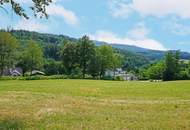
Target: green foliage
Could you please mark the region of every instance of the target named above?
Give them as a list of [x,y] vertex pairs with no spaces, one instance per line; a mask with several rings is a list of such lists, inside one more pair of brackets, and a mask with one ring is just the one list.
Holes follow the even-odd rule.
[[[35,16],[39,15],[41,18],[45,16],[47,19],[48,15],[46,12],[46,7],[53,1],[51,0],[30,0],[33,2],[33,6],[30,7],[30,9],[34,12],[34,16]],[[23,5],[19,2],[16,0],[1,0],[0,3],[0,5],[3,5],[0,7],[5,6],[6,8],[6,4],[10,4],[13,10],[17,15],[22,16],[27,19],[29,18],[24,9]],[[26,0],[22,0],[24,1]]]
[[116,76],[114,79],[114,80],[119,81],[124,81],[123,77],[119,76]]
[[156,63],[144,68],[144,69],[140,71],[141,79],[156,79],[160,80],[161,79],[166,81],[171,80],[181,80],[190,79],[188,63],[186,61],[182,60],[179,59],[180,55],[180,52],[176,51],[177,52],[168,51],[166,55],[164,60]]
[[56,61],[53,59],[47,59],[44,64],[44,70],[46,75],[53,75],[64,74],[64,68],[61,61]]
[[59,56],[60,49],[61,47],[56,44],[48,43],[45,45],[44,45],[43,49],[44,47],[44,54],[45,58],[49,59],[53,59],[57,61],[58,60],[60,60],[60,54]]
[[106,70],[108,69],[112,69],[113,64],[112,60],[113,58],[114,52],[111,46],[105,45],[98,47],[97,52],[98,58],[100,61],[99,60],[100,66],[100,78],[103,78],[104,75]]
[[42,50],[38,44],[33,41],[29,41],[29,42],[24,52],[23,53],[22,57],[21,55],[21,60],[19,64],[18,63],[19,67],[20,67],[25,71],[23,72],[30,71],[35,70],[35,69],[39,70],[42,69],[43,65],[43,54]]
[[78,66],[77,62],[78,58],[77,51],[77,44],[75,42],[67,41],[63,44],[63,45],[60,51],[60,54],[61,60],[65,68],[66,74],[70,75],[71,74],[72,74],[75,68],[76,67]]
[[131,71],[136,72],[134,73],[138,72],[139,68],[143,67],[150,64],[152,61],[149,60],[145,57],[141,55],[134,53],[124,50],[117,50],[119,53],[120,54],[122,55],[122,61],[123,61],[122,65],[123,69],[127,70],[128,72]]
[[[116,49],[106,44],[105,45],[97,46],[96,47],[92,40],[91,42],[88,36],[84,36],[79,39],[75,39],[61,35],[42,34],[34,32],[22,31],[11,31],[12,36],[4,31],[0,31],[4,36],[1,35],[0,40],[0,45],[1,49],[0,54],[2,56],[0,60],[1,72],[4,72],[1,70],[17,67],[21,67],[23,70],[23,76],[26,71],[31,71],[35,69],[42,71],[44,71],[46,75],[57,75],[64,74],[69,75],[70,78],[104,78],[105,72],[107,70],[116,70],[116,68],[121,68],[125,70],[139,75],[143,79],[158,79],[169,80],[186,79],[190,79],[190,63],[188,66],[188,61],[182,60],[180,59],[181,55],[178,51],[172,51],[168,52],[163,60],[154,62],[147,57],[145,57],[142,55],[128,51],[120,49]],[[20,46],[18,47],[17,40],[13,36],[17,38]],[[145,69],[140,69],[143,67]]]
[[142,72],[141,71],[141,77],[143,77],[142,75],[144,75],[145,80],[146,79],[152,79],[159,80],[163,79],[163,73],[165,69],[165,65],[163,61],[160,61],[160,62],[153,64],[149,67],[144,69],[142,74]]
[[97,52],[95,54],[90,61],[88,69],[89,74],[94,78],[98,78],[96,77],[100,75],[101,67],[100,55],[98,55],[98,50],[97,47],[95,51]]
[[5,32],[0,32],[0,76],[2,76],[5,68],[8,67],[12,67],[15,63],[17,61],[15,61],[17,53],[16,49],[18,48],[18,44],[16,39],[9,33]]
[[84,36],[80,39],[79,40],[78,45],[77,47],[78,51],[77,53],[79,57],[79,60],[80,66],[82,70],[82,73],[84,79],[87,72],[88,67],[89,69],[90,62],[95,55],[95,46],[92,41],[91,42],[88,36]]
[[190,78],[190,60],[188,66],[187,71]]
[[119,54],[118,53],[114,53],[112,59],[112,69],[115,71],[117,68],[121,68],[122,66],[123,57]]
[[179,65],[179,52],[176,52],[174,53],[170,51],[166,54],[165,59],[165,70],[163,74],[163,80],[174,80],[178,79],[179,76],[178,75],[180,70]]

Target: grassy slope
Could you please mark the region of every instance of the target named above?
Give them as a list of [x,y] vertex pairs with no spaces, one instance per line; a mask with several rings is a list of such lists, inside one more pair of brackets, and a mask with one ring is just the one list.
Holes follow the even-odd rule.
[[190,130],[190,81],[166,82],[160,83],[138,82],[123,82],[101,81],[79,80],[50,80],[48,81],[0,81],[0,129],[16,128],[31,129],[41,129],[80,130],[125,130],[129,129],[131,130],[135,129],[148,130],[181,130],[179,129]]

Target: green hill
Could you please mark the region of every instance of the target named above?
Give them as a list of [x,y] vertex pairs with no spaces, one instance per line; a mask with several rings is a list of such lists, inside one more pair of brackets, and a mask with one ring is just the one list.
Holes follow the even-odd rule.
[[[164,58],[165,52],[166,51],[153,50],[142,48],[134,46],[117,44],[111,44],[104,42],[98,41],[94,41],[94,42],[97,46],[104,45],[104,44],[111,45],[117,51],[121,53],[124,57],[124,68],[126,68],[130,70],[141,67],[150,63],[152,63],[161,59]],[[59,46],[66,40],[73,41],[77,41],[78,39],[63,35],[47,34],[35,32],[28,31],[22,30],[12,30],[11,32],[20,42],[22,46],[25,46],[28,40],[33,40],[39,43],[42,47],[44,51],[44,54],[46,58],[51,58],[57,60],[59,59],[59,57],[57,53],[58,52],[60,48]],[[181,55],[181,59],[190,59],[190,53],[186,52],[182,52]]]

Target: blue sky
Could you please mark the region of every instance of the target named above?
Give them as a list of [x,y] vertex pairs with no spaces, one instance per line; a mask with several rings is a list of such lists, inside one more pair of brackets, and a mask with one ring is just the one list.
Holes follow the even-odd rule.
[[46,9],[50,16],[49,19],[41,19],[32,17],[31,11],[28,8],[32,5],[31,0],[16,0],[25,6],[24,7],[30,15],[30,20],[26,20],[12,13],[7,4],[6,7],[10,13],[6,14],[4,11],[0,11],[0,28],[7,28],[9,25],[15,29],[22,29],[41,32],[48,33],[58,34],[62,34],[78,38],[86,34],[90,36],[91,39],[114,43],[133,45],[141,47],[159,50],[178,49],[190,52],[190,0],[53,0],[54,2]]

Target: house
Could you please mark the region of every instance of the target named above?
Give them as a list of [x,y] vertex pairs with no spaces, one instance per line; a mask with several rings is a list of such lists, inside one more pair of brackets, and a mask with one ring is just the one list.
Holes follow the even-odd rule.
[[10,69],[5,69],[4,74],[2,75],[9,76],[21,76],[23,72],[24,71],[20,68],[8,68]]
[[126,74],[122,76],[124,80],[131,81],[138,80],[138,77],[133,74]]
[[138,80],[138,77],[133,74],[129,73],[127,73],[127,72],[122,70],[121,68],[117,68],[115,71],[115,72],[111,70],[107,70],[105,73],[105,76],[108,77],[113,77],[114,79],[114,75],[116,77],[121,77],[123,80],[130,81]]

